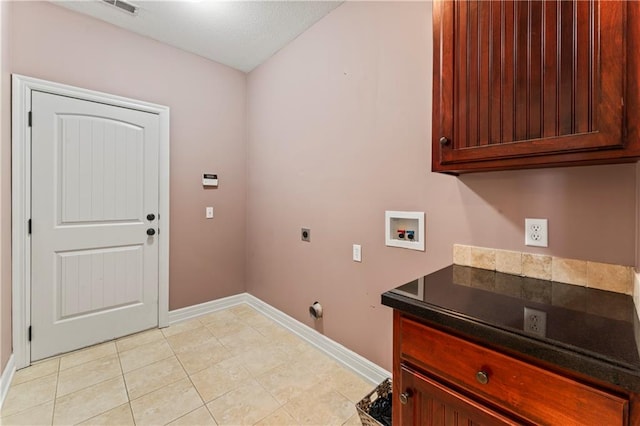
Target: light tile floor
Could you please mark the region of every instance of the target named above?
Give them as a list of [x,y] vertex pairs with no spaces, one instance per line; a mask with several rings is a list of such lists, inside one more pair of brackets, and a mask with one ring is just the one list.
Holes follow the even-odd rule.
[[354,404],[375,387],[247,305],[240,305],[161,329],[151,330],[39,362],[16,373],[1,412],[0,424],[5,425],[246,425],[360,425]]

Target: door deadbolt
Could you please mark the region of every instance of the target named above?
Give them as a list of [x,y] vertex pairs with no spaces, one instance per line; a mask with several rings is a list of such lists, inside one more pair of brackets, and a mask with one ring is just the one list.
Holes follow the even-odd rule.
[[155,215],[152,213],[151,213],[146,216],[146,217],[148,221],[153,221],[155,219]]

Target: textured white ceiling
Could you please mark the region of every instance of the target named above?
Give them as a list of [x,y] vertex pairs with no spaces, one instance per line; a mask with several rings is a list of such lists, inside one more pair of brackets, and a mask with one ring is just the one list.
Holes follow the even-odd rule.
[[243,71],[248,72],[263,62],[343,2],[341,1],[219,1],[215,0],[193,1],[149,1],[133,0],[129,2],[139,7],[139,13],[134,17],[99,0],[81,1],[54,1],[53,3],[78,12],[83,13],[137,33]]

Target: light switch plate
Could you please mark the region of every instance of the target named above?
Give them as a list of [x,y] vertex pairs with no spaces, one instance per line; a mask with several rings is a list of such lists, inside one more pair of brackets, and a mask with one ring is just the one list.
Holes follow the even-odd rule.
[[353,251],[352,255],[353,261],[357,262],[361,262],[362,260],[362,252],[361,245],[357,244],[353,244]]
[[207,219],[209,219],[213,218],[214,214],[213,209],[213,207],[206,207],[206,213],[205,215]]

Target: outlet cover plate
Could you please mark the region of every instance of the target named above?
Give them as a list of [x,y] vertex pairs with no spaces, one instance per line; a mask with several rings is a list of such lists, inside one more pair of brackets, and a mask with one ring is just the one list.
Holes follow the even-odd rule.
[[306,242],[310,242],[310,228],[301,228],[301,240]]
[[548,219],[543,219],[525,218],[525,245],[530,246],[544,247],[548,247]]
[[524,306],[524,331],[544,337],[546,336],[546,328],[547,316],[546,312]]

